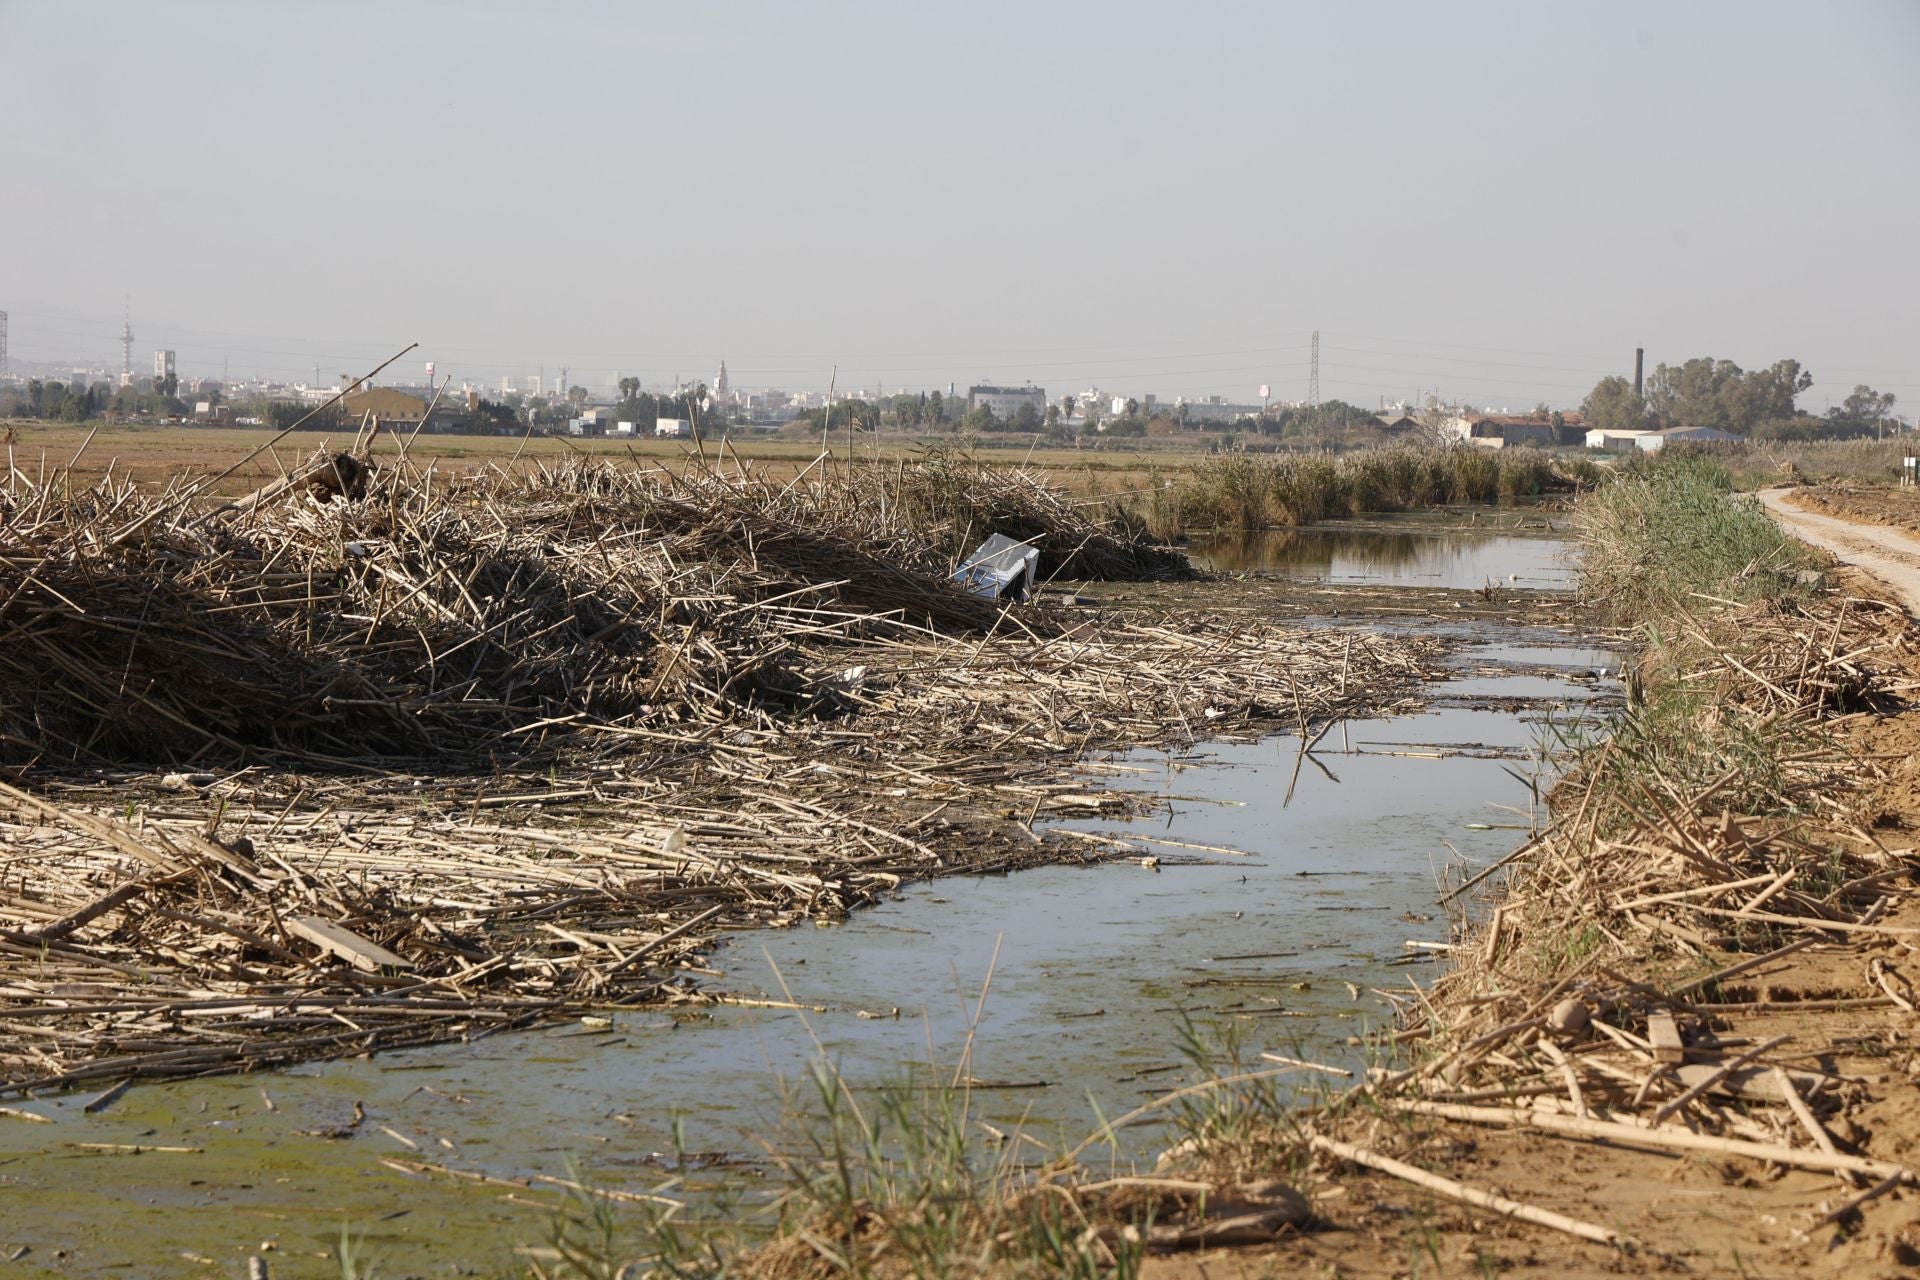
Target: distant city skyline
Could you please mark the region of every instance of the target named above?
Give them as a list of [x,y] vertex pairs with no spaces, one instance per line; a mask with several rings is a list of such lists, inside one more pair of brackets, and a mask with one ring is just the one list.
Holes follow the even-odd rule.
[[11,364],[77,360],[119,376],[121,324],[130,309],[136,371],[170,348],[182,378],[230,374],[290,383],[362,372],[410,341],[458,386],[559,370],[596,392],[623,374],[655,387],[708,378],[723,358],[738,389],[859,390],[1026,383],[1184,397],[1303,398],[1311,333],[1321,331],[1321,396],[1367,405],[1426,393],[1491,406],[1571,405],[1645,346],[1649,366],[1710,354],[1753,367],[1796,357],[1816,379],[1801,404],[1815,410],[1866,382],[1920,406],[1920,316],[1910,210],[1920,203],[1919,5],[1892,0],[1834,4],[1267,4],[657,5],[97,3],[79,25],[69,4],[0,2],[0,42],[16,55],[0,85],[0,165],[10,192],[0,211],[0,310],[8,311]]

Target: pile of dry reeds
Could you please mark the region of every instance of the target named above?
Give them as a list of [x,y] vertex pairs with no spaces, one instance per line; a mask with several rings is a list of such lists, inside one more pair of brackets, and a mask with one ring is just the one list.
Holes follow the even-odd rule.
[[[915,528],[950,559],[959,559],[994,532],[1034,545],[1040,552],[1039,574],[1043,579],[1141,581],[1178,580],[1196,576],[1184,554],[1159,544],[1141,515],[1126,505],[1102,499],[1075,499],[1026,468],[993,466],[950,448],[933,447],[914,464],[850,469],[844,491],[857,502],[868,504]],[[815,490],[825,500],[841,486],[830,483]]]
[[[1405,700],[1434,648],[1430,642],[1184,614],[1007,611],[950,590],[909,528],[824,486],[578,465],[448,483],[423,472],[404,483],[321,459],[326,493],[294,486],[213,512],[109,483],[83,493],[15,492],[0,542],[7,580],[0,654],[7,754],[41,763],[0,796],[0,957],[0,1072],[12,1091],[131,1076],[200,1074],[458,1038],[602,1007],[681,998],[718,931],[842,913],[915,877],[1103,854],[1098,846],[1048,837],[1042,819],[1124,809],[1131,800],[1064,774],[1090,750],[1321,725]],[[48,760],[118,760],[143,753],[179,768],[166,776],[49,771]],[[233,749],[258,743],[290,749],[269,771]],[[407,765],[389,747],[433,758]]]
[[[0,761],[27,764],[230,759],[259,749],[349,761],[370,755],[451,756],[497,750],[499,736],[538,722],[726,722],[742,714],[781,717],[843,709],[807,668],[819,648],[882,628],[984,633],[999,621],[999,609],[950,585],[950,551],[988,529],[1041,540],[1081,574],[1142,573],[1185,564],[1094,528],[1062,496],[1025,476],[957,464],[817,474],[786,483],[697,469],[684,474],[577,463],[522,475],[493,470],[453,481],[405,466],[373,469],[349,455],[315,458],[300,481],[207,513],[194,509],[180,485],[156,494],[109,480],[78,494],[57,485],[9,489],[0,509]],[[992,515],[982,527],[927,523],[935,492]],[[1043,614],[1026,626],[1054,630]]]

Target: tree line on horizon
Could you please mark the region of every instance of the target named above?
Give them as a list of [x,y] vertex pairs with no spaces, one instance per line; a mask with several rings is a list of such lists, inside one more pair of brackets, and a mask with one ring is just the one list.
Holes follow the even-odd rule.
[[1669,428],[1713,428],[1754,440],[1789,441],[1854,438],[1903,431],[1906,425],[1892,414],[1897,397],[1861,384],[1823,415],[1808,414],[1798,409],[1796,399],[1813,385],[1812,375],[1795,359],[1782,359],[1765,369],[1744,370],[1732,360],[1698,356],[1678,365],[1659,364],[1646,380],[1644,394],[1637,393],[1630,379],[1615,375],[1600,379],[1581,406],[1588,428],[1620,432]]

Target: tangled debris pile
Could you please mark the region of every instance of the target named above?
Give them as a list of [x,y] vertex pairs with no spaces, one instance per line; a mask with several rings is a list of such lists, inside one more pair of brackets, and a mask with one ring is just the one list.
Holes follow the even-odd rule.
[[[1129,801],[1060,775],[1089,750],[1314,725],[1405,699],[1432,644],[1221,618],[1000,610],[947,584],[951,560],[886,504],[837,471],[802,482],[578,464],[455,482],[401,465],[358,474],[319,496],[296,484],[210,513],[110,482],[72,496],[54,485],[10,494],[0,545],[0,745],[24,785],[1,792],[0,1069],[11,1092],[120,1076],[201,1074],[464,1037],[596,1007],[688,998],[702,945],[720,930],[842,913],[917,876],[1101,854],[1035,832],[1039,818],[1120,808]],[[167,776],[126,771],[126,763],[165,764]],[[341,475],[329,457],[305,470]]]

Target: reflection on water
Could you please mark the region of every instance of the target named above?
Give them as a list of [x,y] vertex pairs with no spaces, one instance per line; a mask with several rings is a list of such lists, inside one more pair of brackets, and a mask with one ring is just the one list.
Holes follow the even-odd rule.
[[1562,589],[1571,585],[1571,573],[1565,562],[1568,544],[1561,540],[1455,530],[1313,527],[1294,530],[1270,530],[1242,537],[1197,540],[1189,552],[1199,566],[1221,572],[1261,571],[1331,582],[1474,589],[1490,583],[1503,586]]

